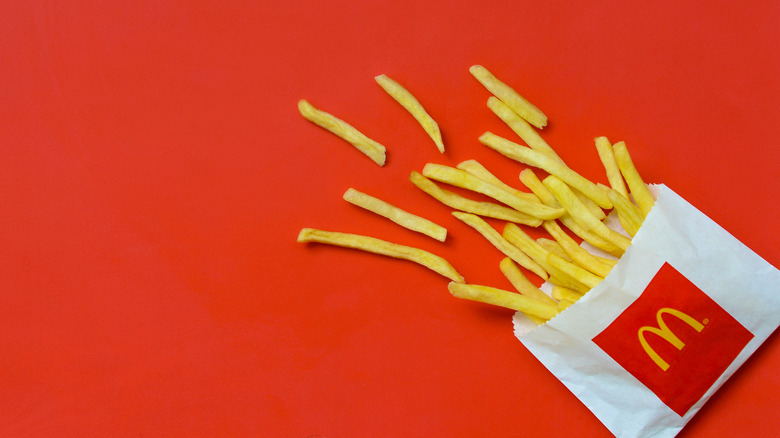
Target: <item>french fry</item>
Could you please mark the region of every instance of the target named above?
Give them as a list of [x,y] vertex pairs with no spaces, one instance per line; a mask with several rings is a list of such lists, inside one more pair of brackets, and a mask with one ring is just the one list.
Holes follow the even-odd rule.
[[489,91],[495,96],[502,101],[517,114],[526,120],[531,124],[540,129],[547,125],[547,117],[542,111],[520,95],[511,87],[505,83],[499,80],[489,71],[484,67],[480,65],[473,65],[469,70],[474,77]]
[[525,147],[487,131],[478,138],[481,143],[512,159],[533,167],[537,167],[559,178],[592,199],[597,205],[605,209],[611,209],[612,206],[606,194],[595,184],[561,163],[538,151]]
[[563,300],[568,301],[575,302],[584,295],[580,293],[571,289],[566,288],[562,286],[553,285],[551,292],[551,296],[556,300]]
[[583,204],[587,208],[589,212],[599,220],[602,220],[606,218],[605,212],[591,199],[578,190],[572,190],[577,197]]
[[551,319],[559,313],[557,305],[550,304],[542,301],[524,296],[520,294],[488,286],[451,282],[448,286],[450,293],[454,296],[458,298],[471,300],[499,306],[522,312],[527,315],[532,315],[545,321]]
[[562,272],[565,272],[567,276],[591,288],[592,288],[599,284],[604,279],[572,263],[570,263],[552,253],[548,253],[547,260],[547,264]]
[[579,292],[583,294],[587,293],[590,289],[589,287],[567,276],[564,272],[557,270],[557,268],[551,268],[552,272],[548,281],[550,284],[565,287]]
[[522,251],[510,243],[489,224],[484,220],[478,216],[469,213],[457,212],[451,213],[457,218],[476,230],[482,235],[495,247],[505,255],[509,257],[520,265],[544,279],[549,277],[543,268]]
[[543,226],[565,252],[576,264],[601,277],[606,277],[614,265],[614,261],[610,263],[602,261],[610,259],[601,259],[596,257],[576,243],[558,224],[556,221],[544,221]]
[[454,209],[482,216],[495,218],[535,227],[539,226],[542,222],[542,220],[510,208],[501,205],[488,202],[477,201],[466,198],[458,194],[441,188],[432,181],[414,170],[410,176],[410,181],[420,189],[440,202]]
[[654,205],[655,201],[647,186],[642,179],[634,165],[627,148],[625,142],[621,141],[613,145],[613,150],[617,164],[624,178],[632,196],[645,217]]
[[584,228],[591,231],[604,239],[614,244],[623,251],[631,245],[631,240],[627,237],[609,228],[605,225],[589,212],[585,206],[580,202],[569,186],[555,176],[551,175],[543,180],[544,185],[550,190],[575,221],[577,222]]
[[529,123],[517,114],[502,101],[494,96],[491,96],[487,102],[488,108],[504,122],[530,147],[551,157],[559,161],[564,162],[557,154]]
[[409,112],[418,122],[424,129],[434,142],[440,152],[444,153],[445,150],[439,126],[436,122],[427,112],[417,98],[410,93],[407,89],[394,80],[383,74],[375,77],[376,82],[395,100]]
[[380,166],[384,166],[386,159],[386,148],[381,144],[371,139],[346,122],[336,117],[331,114],[316,108],[303,98],[298,103],[298,109],[302,116],[313,123],[327,130],[348,142],[371,159]]
[[616,211],[617,211],[619,221],[626,232],[633,237],[638,231],[644,221],[644,217],[640,209],[615,190],[608,188],[607,193],[612,201]]
[[529,236],[519,227],[512,223],[507,223],[503,229],[502,236],[510,243],[522,251],[549,273],[549,269],[547,265],[547,255],[550,253]]
[[463,278],[448,261],[441,257],[421,249],[402,245],[367,236],[308,228],[303,228],[299,233],[297,242],[314,242],[350,248],[414,262],[426,267],[448,278],[454,282],[464,283]]
[[462,162],[457,165],[456,168],[462,170],[483,180],[499,187],[519,197],[532,202],[541,202],[534,194],[525,192],[510,186],[502,181],[494,175],[480,163],[476,160],[470,159]]
[[[617,257],[619,257],[624,251],[614,244],[602,238],[588,229],[581,226],[572,218],[570,214],[566,213],[558,219],[568,228],[578,236],[593,246]],[[531,169],[524,169],[520,174],[521,181],[544,203],[551,206],[560,207],[560,204],[553,194],[544,185]]]
[[540,219],[551,219],[556,218],[564,213],[564,209],[550,207],[539,202],[533,202],[516,196],[511,193],[485,181],[460,169],[438,164],[429,163],[424,166],[422,174],[428,178],[465,189],[480,193],[504,203],[524,213]]
[[605,169],[606,175],[610,186],[628,200],[629,195],[615,157],[612,145],[606,137],[601,136],[594,139],[596,148],[601,161]]
[[556,255],[569,262],[573,262],[573,260],[565,251],[561,245],[556,241],[552,239],[544,238],[537,238],[536,241],[543,247],[551,253]]
[[447,234],[447,229],[425,218],[415,215],[375,197],[359,191],[353,188],[349,188],[342,197],[348,202],[384,217],[410,230],[421,233],[442,242],[446,240]]
[[522,271],[510,257],[505,257],[499,264],[500,270],[515,288],[521,294],[547,302],[551,304],[555,304],[555,301],[537,287],[524,275]]
[[562,311],[566,309],[571,306],[574,302],[568,300],[562,299],[558,301],[558,306],[559,311]]

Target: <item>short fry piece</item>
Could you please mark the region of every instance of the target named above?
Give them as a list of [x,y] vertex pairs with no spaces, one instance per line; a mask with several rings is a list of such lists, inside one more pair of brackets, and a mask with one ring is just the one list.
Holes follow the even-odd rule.
[[451,282],[448,286],[450,293],[456,297],[485,303],[500,306],[522,312],[527,315],[532,315],[546,321],[552,318],[559,313],[557,306],[546,302],[524,296],[520,294],[492,287],[486,286]]
[[597,151],[606,173],[609,184],[616,191],[627,199],[628,199],[628,191],[626,187],[621,173],[616,161],[612,145],[606,137],[601,136],[596,138],[594,140]]
[[440,152],[444,153],[444,147],[440,130],[438,125],[434,120],[427,112],[419,101],[404,87],[394,80],[383,74],[375,77],[376,82],[395,100],[409,112],[418,122],[424,129],[434,142]]
[[520,95],[511,87],[498,79],[489,71],[484,67],[480,65],[473,65],[469,70],[472,75],[489,91],[503,102],[517,114],[526,120],[531,124],[540,129],[547,125],[547,117],[542,111]]
[[464,171],[456,168],[438,164],[429,163],[424,166],[422,174],[431,179],[483,194],[506,204],[524,213],[540,219],[551,219],[556,218],[564,213],[564,209],[560,208],[555,208],[545,205],[540,202],[534,202],[517,196]]
[[435,183],[418,172],[413,171],[410,176],[410,181],[420,189],[442,203],[454,209],[482,216],[505,220],[516,223],[537,227],[542,223],[542,220],[510,208],[497,204],[472,200],[464,197],[458,194],[441,188]]
[[334,116],[311,105],[308,101],[301,99],[298,103],[298,109],[303,117],[321,127],[329,131],[348,142],[362,152],[380,166],[384,166],[386,159],[386,148],[379,143],[371,139],[344,121]]
[[346,201],[384,217],[406,228],[426,235],[440,241],[445,241],[447,234],[447,229],[429,220],[413,214],[382,200],[359,191],[353,188],[349,188],[344,194],[343,197]]
[[377,254],[411,261],[422,265],[446,277],[455,282],[464,282],[463,278],[448,261],[441,257],[421,249],[402,245],[367,236],[307,228],[303,228],[298,235],[298,242],[314,242],[356,249]]
[[613,149],[616,161],[625,180],[632,196],[645,217],[654,205],[655,201],[647,186],[642,179],[634,165],[627,148],[625,142],[621,141],[613,145]]
[[551,175],[546,178],[543,182],[546,187],[550,190],[575,221],[579,223],[582,227],[593,232],[604,239],[614,244],[622,250],[627,249],[631,242],[629,238],[609,228],[592,215],[566,184],[555,176]]
[[490,132],[486,132],[479,137],[479,141],[485,145],[510,158],[530,166],[537,167],[555,176],[580,191],[604,209],[611,209],[612,205],[604,192],[592,182],[565,165],[542,153],[510,141]]
[[459,163],[456,167],[487,182],[497,186],[519,197],[532,202],[540,202],[536,195],[522,191],[510,186],[502,181],[476,160],[470,159]]
[[543,268],[522,251],[510,243],[489,224],[484,220],[478,216],[472,214],[460,212],[453,212],[454,216],[476,230],[481,234],[495,247],[505,255],[509,257],[520,265],[546,280],[549,277]]
[[562,160],[553,149],[537,132],[532,126],[510,108],[502,101],[494,96],[491,96],[487,102],[487,107],[511,128],[528,146],[557,160],[563,162]]
[[554,304],[555,301],[533,284],[523,273],[510,257],[502,259],[499,265],[501,271],[510,282],[516,289],[520,293],[524,295]]

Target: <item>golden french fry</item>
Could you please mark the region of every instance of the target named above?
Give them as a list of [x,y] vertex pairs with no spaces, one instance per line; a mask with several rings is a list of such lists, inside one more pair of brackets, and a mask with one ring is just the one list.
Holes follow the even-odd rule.
[[530,147],[551,157],[559,161],[563,162],[562,160],[553,149],[537,132],[532,126],[510,108],[502,101],[494,96],[491,96],[487,102],[487,106],[503,121]]
[[547,117],[542,111],[520,95],[511,87],[498,79],[484,67],[480,65],[473,65],[469,70],[474,77],[489,91],[503,102],[517,114],[526,120],[531,124],[540,129],[547,125]]
[[589,287],[571,278],[566,276],[566,274],[562,272],[556,271],[556,268],[550,268],[555,272],[550,275],[548,281],[550,284],[565,287],[579,292],[583,294],[588,292],[590,289]]
[[548,253],[547,260],[547,264],[552,266],[561,272],[563,272],[569,277],[591,288],[592,288],[599,284],[604,279],[572,263],[570,263],[552,253]]
[[561,245],[556,241],[552,239],[542,238],[537,238],[536,241],[543,247],[551,253],[556,255],[569,262],[573,262],[573,260],[565,251]]
[[444,153],[444,147],[440,130],[438,125],[434,120],[427,112],[417,98],[412,95],[407,89],[394,80],[383,74],[375,77],[376,82],[395,100],[405,108],[418,122],[424,129],[434,142],[440,152]]
[[457,212],[451,213],[457,218],[476,230],[482,235],[495,247],[505,255],[509,257],[520,265],[544,279],[549,277],[543,268],[522,251],[510,243],[489,224],[484,220],[478,216],[469,213]]
[[558,306],[559,311],[562,311],[571,306],[574,302],[568,300],[562,299],[558,301]]
[[451,282],[448,286],[450,293],[456,297],[499,306],[522,312],[527,315],[532,315],[543,320],[549,320],[559,313],[557,305],[550,304],[539,300],[527,297],[520,294],[488,286]]
[[647,186],[642,179],[634,165],[627,148],[625,142],[621,141],[613,145],[613,151],[618,165],[632,196],[642,212],[645,217],[654,205],[655,201]]
[[298,108],[302,116],[308,120],[338,136],[351,144],[371,159],[380,166],[384,166],[386,159],[386,148],[381,144],[371,139],[344,121],[326,112],[316,108],[303,98],[298,103]]
[[612,201],[616,211],[617,211],[619,221],[624,229],[629,235],[633,236],[636,234],[644,220],[644,216],[639,208],[626,198],[613,189],[608,189],[607,193]]
[[593,183],[565,165],[538,151],[525,147],[487,131],[478,138],[481,143],[512,159],[533,167],[537,167],[555,176],[580,191],[604,209],[611,209],[612,205],[604,192]]
[[551,292],[551,296],[556,300],[563,300],[568,301],[575,302],[584,295],[580,293],[571,289],[566,288],[562,286],[553,285]]
[[578,190],[574,189],[572,191],[588,210],[591,214],[597,218],[597,219],[602,220],[606,218],[605,212],[591,199]]
[[609,185],[628,200],[628,191],[626,187],[621,173],[616,161],[612,145],[606,137],[601,136],[596,138],[594,140],[597,151],[601,161],[605,169]]
[[543,226],[565,252],[576,264],[601,277],[606,277],[611,270],[614,264],[606,263],[583,248],[560,227],[556,221],[544,221]]
[[579,223],[582,227],[592,232],[615,245],[622,250],[626,250],[631,243],[629,238],[609,228],[600,221],[588,211],[586,207],[582,204],[566,183],[552,175],[543,180],[544,185],[550,190],[575,221]]
[[[568,228],[578,236],[595,247],[615,256],[619,257],[624,251],[614,244],[606,240],[589,230],[581,226],[572,218],[570,214],[566,213],[558,219]],[[545,204],[556,207],[560,207],[560,204],[553,194],[547,188],[531,169],[524,169],[520,174],[521,181]]]
[[303,228],[298,235],[298,242],[314,242],[350,248],[414,262],[424,266],[446,277],[455,282],[464,282],[463,278],[448,261],[441,257],[424,250],[398,244],[367,236],[308,228]]
[[445,190],[441,188],[432,181],[414,170],[410,176],[410,181],[423,191],[444,204],[454,209],[482,216],[505,220],[534,227],[540,226],[542,220],[510,208],[501,205],[488,202],[477,201],[466,198],[456,193]]
[[344,194],[343,197],[346,201],[384,217],[406,228],[426,235],[440,241],[445,241],[447,234],[447,229],[429,220],[408,212],[387,202],[374,197],[359,191],[353,188],[349,188]]
[[529,297],[545,301],[551,304],[555,304],[555,301],[537,287],[524,275],[522,271],[511,258],[507,257],[500,262],[499,266],[501,271],[510,282],[516,289],[520,293]]
[[539,202],[533,202],[517,196],[464,171],[456,168],[438,164],[429,163],[424,166],[422,174],[431,179],[480,193],[504,203],[524,213],[540,219],[551,219],[556,218],[564,213],[564,209],[550,207]]
[[502,181],[494,175],[480,163],[476,160],[470,159],[462,162],[457,165],[456,168],[462,170],[483,180],[499,187],[519,197],[532,202],[540,202],[536,195],[522,191],[510,186]]
[[502,236],[510,243],[522,251],[549,273],[549,269],[547,265],[547,255],[550,253],[540,245],[533,239],[524,232],[521,228],[516,225],[508,222],[503,229]]

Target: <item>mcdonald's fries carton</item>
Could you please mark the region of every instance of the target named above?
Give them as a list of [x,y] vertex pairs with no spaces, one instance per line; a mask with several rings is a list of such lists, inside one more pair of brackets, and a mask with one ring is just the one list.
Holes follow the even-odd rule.
[[671,437],[676,435],[712,395],[780,325],[780,272],[665,185],[651,186],[656,202],[629,248],[606,278],[576,303],[542,326],[529,328],[520,314],[514,316],[515,334],[524,345],[596,415],[614,435],[621,437]]

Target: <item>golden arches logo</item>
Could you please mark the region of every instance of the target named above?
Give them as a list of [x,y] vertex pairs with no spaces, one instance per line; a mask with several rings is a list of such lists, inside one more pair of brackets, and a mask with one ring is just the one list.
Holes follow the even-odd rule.
[[[670,308],[662,308],[657,311],[656,318],[658,323],[658,327],[646,326],[641,327],[638,331],[638,335],[639,341],[644,350],[653,361],[665,372],[670,366],[667,362],[658,355],[654,349],[650,346],[645,338],[645,332],[654,333],[681,351],[685,344],[669,329],[662,317],[666,314],[676,317],[690,326],[698,332],[702,331],[705,325],[688,315],[676,309]],[[708,322],[705,318],[704,323]]]

